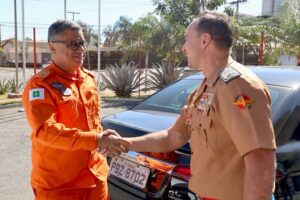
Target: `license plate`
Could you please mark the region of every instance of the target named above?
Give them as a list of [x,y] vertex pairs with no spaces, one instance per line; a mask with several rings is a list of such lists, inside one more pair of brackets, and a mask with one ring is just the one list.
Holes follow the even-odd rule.
[[143,189],[146,187],[147,181],[149,177],[150,171],[150,169],[146,167],[132,161],[116,156],[112,158],[110,165],[110,175],[116,176],[117,177],[125,181],[134,185],[139,188]]

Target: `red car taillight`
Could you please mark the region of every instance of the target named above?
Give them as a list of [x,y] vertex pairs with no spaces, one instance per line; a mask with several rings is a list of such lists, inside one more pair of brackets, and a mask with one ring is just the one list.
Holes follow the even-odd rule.
[[172,176],[173,175],[177,177],[181,178],[187,181],[189,181],[190,177],[190,167],[185,165],[176,165],[173,170],[172,172]]

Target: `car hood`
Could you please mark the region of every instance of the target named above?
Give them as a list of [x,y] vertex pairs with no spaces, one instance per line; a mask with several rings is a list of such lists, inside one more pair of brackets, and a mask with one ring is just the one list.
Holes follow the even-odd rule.
[[103,117],[103,122],[108,123],[112,123],[132,128],[146,132],[152,132],[162,130],[170,127],[175,121],[178,115],[179,114],[177,114],[162,112],[143,110],[128,110],[126,111],[125,111],[110,115],[104,118]]

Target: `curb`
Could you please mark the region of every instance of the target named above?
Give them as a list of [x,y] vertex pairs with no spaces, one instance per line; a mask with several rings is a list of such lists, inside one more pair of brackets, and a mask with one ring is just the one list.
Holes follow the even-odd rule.
[[0,109],[10,108],[15,107],[22,107],[22,103],[9,103],[11,104],[0,105]]
[[[105,97],[101,97],[101,101],[108,102],[125,102],[123,101],[128,102],[139,102],[143,100],[144,99],[139,99],[123,98],[113,98]],[[22,103],[9,103],[11,104],[0,105],[0,109],[10,108],[15,107],[22,107]]]

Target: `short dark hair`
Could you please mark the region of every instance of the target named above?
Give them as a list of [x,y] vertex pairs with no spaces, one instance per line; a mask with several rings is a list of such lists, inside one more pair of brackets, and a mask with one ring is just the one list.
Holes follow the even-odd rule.
[[80,31],[82,30],[81,26],[76,23],[72,21],[66,20],[58,20],[51,24],[48,30],[48,42],[50,42],[53,37],[62,33],[66,30],[71,30]]
[[217,46],[223,49],[229,49],[232,47],[233,43],[233,31],[234,33],[233,26],[231,20],[231,19],[227,14],[215,12],[207,11],[206,12],[199,14],[197,19],[195,20],[198,20],[197,31],[200,33],[209,33]]

